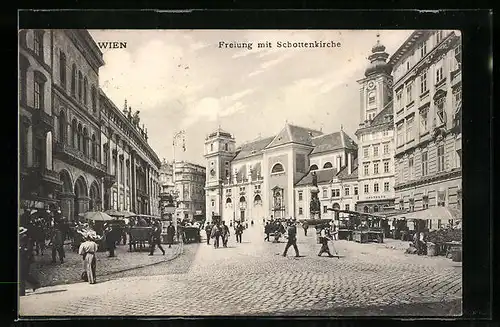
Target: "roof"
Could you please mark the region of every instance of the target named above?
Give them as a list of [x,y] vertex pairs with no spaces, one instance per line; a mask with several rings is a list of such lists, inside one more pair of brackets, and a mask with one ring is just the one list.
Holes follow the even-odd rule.
[[[369,124],[364,126],[364,127],[359,128],[356,132],[356,136],[361,131],[377,126],[379,126],[387,124],[391,126],[392,126],[393,120],[393,102],[391,99],[384,107],[373,119]],[[387,116],[389,119],[385,120]]]
[[312,138],[324,134],[320,131],[312,129],[289,124],[287,123],[283,129],[273,139],[271,143],[266,146],[266,148],[270,148],[289,143],[295,143],[313,146]]
[[[316,170],[315,169],[318,184],[325,183],[330,183],[330,182],[337,173],[337,169],[335,168],[328,168],[330,169]],[[312,185],[312,171],[311,171],[296,183],[296,186],[311,185]]]
[[340,172],[336,175],[337,178],[341,180],[345,180],[356,179],[358,178],[358,160],[359,159],[355,158],[352,163],[352,169],[351,174],[348,174],[348,169],[347,165],[341,168]]
[[357,149],[357,145],[349,135],[342,130],[341,131],[319,136],[312,139],[312,141],[314,148],[311,154],[319,153],[341,149],[345,148],[355,150]]
[[269,137],[255,141],[244,144],[239,147],[239,150],[233,160],[237,160],[249,157],[256,154],[261,152],[275,137],[273,136],[274,137]]

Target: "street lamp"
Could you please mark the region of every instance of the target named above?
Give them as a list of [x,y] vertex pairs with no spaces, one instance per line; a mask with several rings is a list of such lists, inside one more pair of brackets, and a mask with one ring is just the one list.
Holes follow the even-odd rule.
[[[182,143],[183,151],[187,150],[186,149],[185,144],[185,132],[186,131],[182,130],[181,131],[175,132],[173,136],[173,155],[172,174],[172,178],[174,189],[173,194],[175,201],[176,206],[178,202],[179,201],[177,201],[179,193],[177,190],[176,185],[176,146],[177,146]],[[174,226],[176,231],[178,231],[177,227],[177,210],[175,210],[172,217],[173,223]]]

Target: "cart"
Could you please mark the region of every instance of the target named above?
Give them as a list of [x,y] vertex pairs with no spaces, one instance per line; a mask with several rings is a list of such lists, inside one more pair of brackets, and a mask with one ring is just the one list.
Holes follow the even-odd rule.
[[193,242],[199,243],[201,242],[200,229],[196,227],[192,226],[185,226],[187,227],[183,227],[183,242],[186,243],[195,243]]
[[129,238],[129,252],[139,251],[140,252],[147,248],[146,246],[146,242],[149,243],[152,231],[152,227],[134,226],[129,229],[130,240]]

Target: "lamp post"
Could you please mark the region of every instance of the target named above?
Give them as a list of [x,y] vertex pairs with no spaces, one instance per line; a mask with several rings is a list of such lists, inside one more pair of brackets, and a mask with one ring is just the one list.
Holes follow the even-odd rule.
[[[176,146],[179,145],[179,142],[182,141],[183,151],[185,151],[185,132],[186,131],[182,130],[181,131],[175,132],[173,136],[173,152],[172,175],[172,179],[174,188],[173,193],[174,200],[177,208],[178,199],[179,193],[177,190],[176,185]],[[176,234],[178,234],[177,217],[177,209],[176,209],[173,214],[172,220],[176,231]]]

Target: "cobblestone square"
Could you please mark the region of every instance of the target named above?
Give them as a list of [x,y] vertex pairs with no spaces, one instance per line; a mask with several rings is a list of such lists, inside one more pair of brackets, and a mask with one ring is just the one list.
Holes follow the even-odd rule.
[[99,283],[95,285],[84,283],[44,287],[20,299],[20,316],[99,315],[167,316],[212,315],[372,315],[461,315],[462,265],[445,258],[410,255],[403,253],[404,244],[391,240],[381,244],[362,244],[345,241],[336,241],[334,246],[341,258],[317,257],[318,246],[314,235],[299,235],[298,242],[301,257],[295,258],[293,251],[286,258],[281,256],[285,243],[264,242],[261,226],[254,226],[245,231],[242,243],[236,243],[234,236],[230,239],[228,248],[215,248],[204,243],[184,245],[182,254],[176,260],[113,274],[98,279]]

